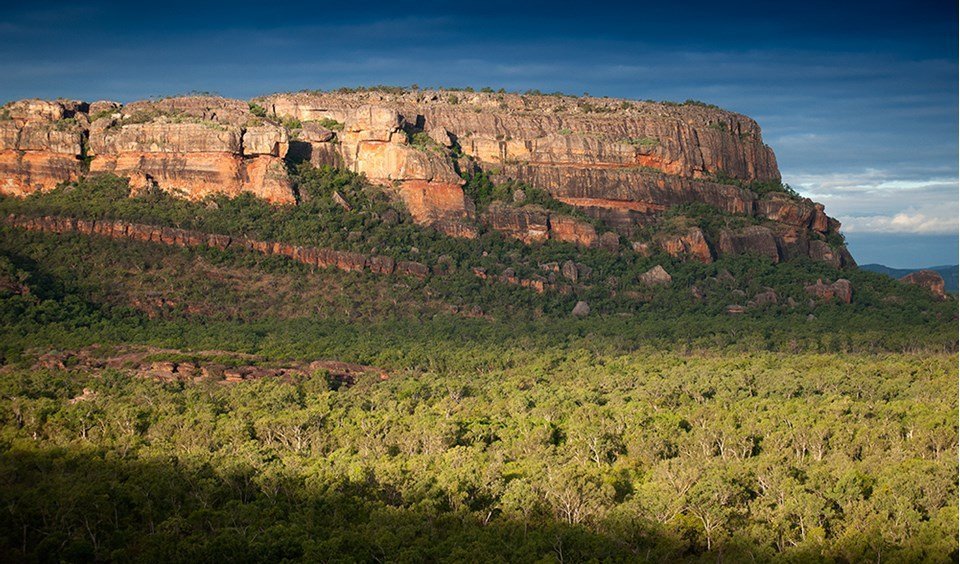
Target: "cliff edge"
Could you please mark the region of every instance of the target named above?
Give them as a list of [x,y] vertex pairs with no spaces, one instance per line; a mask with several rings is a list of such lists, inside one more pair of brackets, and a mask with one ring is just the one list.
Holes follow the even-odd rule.
[[[194,200],[216,193],[232,195],[248,192],[276,204],[296,204],[298,196],[287,175],[287,163],[301,161],[351,169],[398,198],[418,223],[457,237],[476,237],[484,225],[531,244],[550,239],[617,250],[625,243],[641,254],[662,251],[706,263],[722,255],[754,253],[776,262],[804,255],[840,267],[855,264],[839,238],[840,223],[825,214],[823,205],[798,197],[781,184],[774,152],[764,144],[758,124],[751,118],[699,103],[679,104],[553,95],[392,89],[274,94],[245,101],[209,96],[185,96],[129,103],[27,100],[9,103],[0,109],[0,193],[19,196],[49,189],[87,174],[110,173],[128,177],[133,191],[154,187]],[[526,201],[523,193],[478,207],[465,185],[475,175],[544,191],[561,206],[549,210]],[[705,229],[699,216],[705,208],[726,218],[715,230]]]

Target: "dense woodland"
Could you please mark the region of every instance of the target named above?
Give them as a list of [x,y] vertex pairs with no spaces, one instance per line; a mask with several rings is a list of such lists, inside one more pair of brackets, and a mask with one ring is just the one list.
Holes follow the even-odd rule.
[[[475,241],[455,240],[414,226],[400,208],[396,223],[381,220],[396,204],[358,177],[334,170],[303,167],[296,174],[301,206],[274,209],[251,198],[187,203],[156,192],[129,199],[124,180],[104,176],[23,200],[0,199],[0,213],[105,217],[391,255],[403,259],[452,258],[453,272],[424,279],[316,270],[285,259],[232,250],[189,249],[71,234],[53,235],[0,227],[0,561],[627,561],[954,562],[957,558],[957,306],[877,274],[848,269],[841,274],[855,286],[853,304],[807,303],[802,285],[839,274],[808,260],[774,266],[748,256],[706,265],[550,244],[529,247],[488,232]],[[101,356],[128,345],[253,354],[249,362],[332,359],[376,365],[390,374],[344,386],[322,371],[303,377],[227,384],[221,381],[161,382],[121,368],[46,367],[38,360],[46,353],[91,347]],[[483,281],[468,273],[471,266],[523,269],[569,257],[591,266],[596,283],[565,296]],[[734,318],[723,312],[734,290],[750,293],[768,287],[802,304],[761,306]],[[668,268],[675,281],[641,300],[624,298],[622,291],[654,263]],[[737,282],[698,302],[689,288],[726,269]],[[588,299],[594,312],[584,320],[569,317],[578,299]],[[355,204],[349,213],[330,199],[335,189]]]

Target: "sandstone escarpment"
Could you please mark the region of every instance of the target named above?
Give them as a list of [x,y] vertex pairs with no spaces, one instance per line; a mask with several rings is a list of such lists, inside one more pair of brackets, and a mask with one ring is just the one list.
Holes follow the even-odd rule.
[[[763,143],[759,127],[751,118],[700,104],[669,104],[606,99],[482,92],[413,91],[371,91],[353,92],[310,92],[272,95],[255,100],[273,116],[295,118],[306,123],[335,122],[343,124],[344,131],[326,143],[337,144],[344,164],[381,182],[417,182],[440,193],[457,191],[441,179],[453,179],[452,171],[484,170],[499,181],[516,180],[548,191],[556,199],[580,209],[630,238],[642,227],[657,224],[664,212],[677,206],[707,204],[726,213],[751,217],[769,224],[773,245],[766,239],[760,248],[744,247],[757,238],[731,234],[724,243],[719,240],[657,242],[657,248],[706,262],[723,253],[754,252],[782,261],[804,255],[839,266],[851,262],[840,249],[831,255],[813,242],[839,232],[839,223],[825,215],[822,205],[783,193],[758,194],[749,188],[755,183],[779,183],[780,176],[772,150]],[[507,232],[523,240],[544,240],[542,218],[533,213],[505,218],[501,208],[492,213]],[[412,167],[407,164],[410,137],[423,133],[439,147],[449,147],[448,153],[424,151]],[[452,198],[448,210],[434,209],[434,215],[452,214],[469,220],[469,204],[461,208],[459,198]],[[414,215],[424,223],[436,220],[419,207]],[[331,149],[314,147],[313,154],[328,155]],[[405,201],[424,201],[404,196]]]
[[[473,221],[475,212],[473,205],[462,191],[464,179],[458,174],[449,158],[443,154],[410,143],[409,126],[395,108],[376,105],[363,105],[347,110],[325,113],[318,110],[294,109],[280,111],[294,111],[305,120],[318,117],[341,126],[335,135],[327,136],[313,127],[308,135],[312,139],[320,138],[326,141],[310,141],[310,154],[323,161],[336,160],[355,172],[364,174],[370,181],[394,189],[417,223],[433,226],[450,235],[471,238],[477,234]],[[285,117],[289,114],[279,113],[274,104],[269,104],[270,109],[278,117]],[[333,152],[338,156],[331,158]]]
[[[0,193],[23,195],[92,173],[107,172],[129,177],[135,191],[153,187],[196,200],[210,195],[251,193],[279,205],[297,202],[284,161],[343,167],[362,174],[401,201],[416,222],[458,237],[475,238],[482,223],[528,243],[555,240],[619,250],[622,236],[642,253],[659,252],[704,262],[730,254],[759,254],[777,262],[806,256],[841,268],[854,262],[835,236],[841,225],[826,215],[823,206],[782,191],[774,152],[763,143],[759,126],[751,118],[702,104],[674,104],[597,98],[458,91],[371,90],[356,92],[310,92],[265,96],[249,102],[210,96],[185,96],[120,104],[111,102],[23,101],[6,105],[0,114]],[[529,206],[501,205],[479,211],[464,190],[465,178],[480,171],[495,181],[517,181],[533,187],[599,221],[617,233],[599,233],[589,222]],[[746,226],[710,231],[688,224],[684,229],[654,233],[673,209],[706,205],[727,215],[747,217]]]
[[67,101],[24,100],[9,104],[0,111],[0,193],[22,196],[38,191],[48,190],[63,182],[75,181],[82,172],[83,164],[86,118],[82,112],[87,108],[82,103]]
[[130,177],[132,188],[141,189],[153,186],[192,199],[198,199],[216,193],[231,195],[248,192],[274,203],[295,203],[295,198],[287,176],[284,160],[288,147],[286,128],[255,117],[245,102],[214,97],[197,96],[135,102],[125,106],[103,101],[92,104],[30,100],[7,104],[0,125],[0,193],[24,195],[76,179],[84,173],[108,172]]
[[249,192],[273,203],[284,204],[296,203],[283,160],[288,150],[288,135],[285,128],[254,116],[245,102],[213,97],[185,97],[151,101],[135,102],[108,115],[97,116],[90,129],[91,172],[108,172],[130,177],[133,188],[143,188],[153,185],[195,200],[217,193],[235,196],[243,192]]

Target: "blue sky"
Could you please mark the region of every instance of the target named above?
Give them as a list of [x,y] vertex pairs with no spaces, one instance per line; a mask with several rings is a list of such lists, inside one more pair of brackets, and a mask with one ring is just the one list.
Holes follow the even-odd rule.
[[801,3],[613,3],[459,2],[270,3],[234,2],[218,5],[172,1],[143,6],[129,3],[22,3],[0,12],[0,100],[36,97],[130,100],[197,90],[244,98],[277,91],[363,85],[486,86],[648,99],[699,99],[752,116],[762,125],[765,141],[775,149],[785,181],[826,206],[841,222],[857,260],[906,267],[957,263],[958,195],[957,3],[937,2]]

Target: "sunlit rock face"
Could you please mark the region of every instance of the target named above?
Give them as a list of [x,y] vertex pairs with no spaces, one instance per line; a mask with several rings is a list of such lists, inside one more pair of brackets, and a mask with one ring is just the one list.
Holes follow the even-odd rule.
[[84,103],[72,101],[23,100],[6,105],[0,114],[0,187],[0,193],[22,196],[38,191],[49,190],[61,183],[76,180],[83,171],[83,144],[87,123],[86,116],[83,112],[86,108]]
[[89,134],[90,152],[93,156],[90,172],[108,172],[130,177],[132,188],[142,188],[151,185],[190,199],[198,199],[214,194],[237,195],[246,191],[275,204],[291,204],[296,202],[283,160],[289,149],[288,133],[283,126],[266,121],[252,114],[246,101],[200,96],[135,102],[104,115],[94,114]]
[[928,290],[939,299],[946,299],[947,295],[945,291],[945,283],[941,275],[935,271],[923,269],[907,275],[899,279],[900,282],[919,286]]
[[[282,93],[254,100],[275,117],[342,124],[342,132],[320,142],[311,141],[314,155],[330,155],[336,143],[340,162],[382,184],[411,182],[436,183],[438,192],[455,192],[456,174],[470,167],[488,172],[499,180],[514,179],[548,191],[553,197],[607,223],[629,239],[640,227],[657,223],[664,212],[679,205],[706,204],[731,214],[750,216],[772,222],[769,235],[729,233],[725,241],[705,239],[702,232],[684,233],[654,243],[667,253],[706,262],[722,254],[755,253],[779,261],[814,252],[813,258],[833,264],[853,263],[846,251],[836,251],[831,258],[809,241],[839,232],[839,223],[825,216],[822,205],[775,192],[760,196],[748,188],[752,182],[779,182],[780,175],[773,151],[763,143],[759,125],[746,116],[699,104],[683,105],[606,99],[459,91]],[[501,208],[490,212],[492,226],[522,240],[535,242],[549,238],[546,231],[567,232],[559,219],[560,229],[550,230],[536,214]],[[403,198],[414,206],[418,220],[429,223],[447,212],[466,221],[472,220],[469,203],[461,207],[459,198],[436,198],[437,206],[448,201],[452,207],[431,209],[420,204],[430,199],[416,192],[416,199]],[[451,147],[464,156],[454,160],[443,152],[411,145],[410,138],[421,131],[439,147]],[[595,234],[584,233],[566,237],[593,246]]]
[[[591,248],[615,237],[568,213],[546,212],[515,203],[479,214],[462,188],[469,173],[484,171],[498,181],[513,180],[544,190],[556,199],[605,224],[637,248],[654,249],[704,263],[729,254],[757,254],[778,262],[806,256],[841,268],[854,261],[832,236],[839,232],[839,223],[826,215],[822,205],[775,191],[760,195],[749,188],[758,182],[780,182],[775,154],[763,142],[759,125],[749,117],[701,104],[673,104],[600,98],[455,91],[372,91],[274,94],[247,102],[209,96],[188,96],[128,103],[25,100],[6,105],[0,115],[0,192],[21,195],[50,188],[86,173],[108,172],[130,177],[133,189],[155,187],[187,198],[250,193],[279,205],[297,202],[283,159],[342,167],[362,174],[401,200],[416,222],[456,237],[476,237],[481,223],[528,243],[557,239]],[[749,217],[753,224],[708,233],[691,225],[641,243],[636,237],[678,206],[695,214],[697,205],[706,205],[728,214]]]
[[7,194],[24,195],[74,180],[86,173],[108,172],[130,177],[134,190],[153,186],[187,198],[198,199],[213,194],[235,195],[250,192],[273,203],[282,204],[296,202],[283,161],[288,149],[287,130],[281,126],[261,120],[252,114],[246,101],[197,96],[135,102],[128,105],[102,101],[91,104],[77,102],[26,100],[5,106],[0,128],[0,191]]

